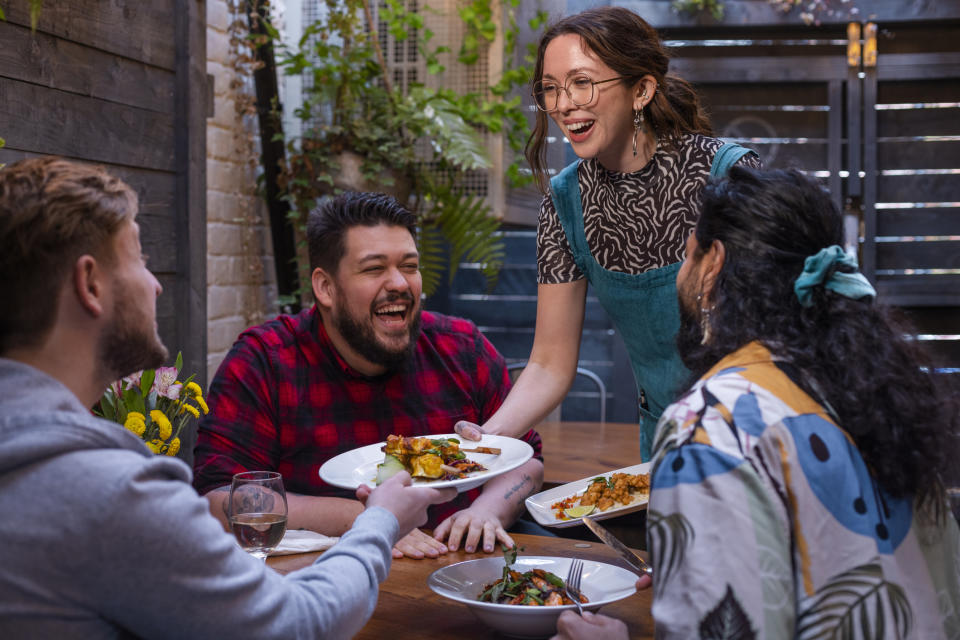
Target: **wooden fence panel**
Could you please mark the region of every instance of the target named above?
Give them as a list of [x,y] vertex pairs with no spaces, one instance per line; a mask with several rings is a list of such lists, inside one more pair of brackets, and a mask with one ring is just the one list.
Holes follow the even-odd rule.
[[[184,44],[175,37],[174,20],[181,7],[166,0],[140,0],[128,2],[103,2],[99,0],[71,0],[67,2],[44,2],[37,31],[55,36],[60,40],[90,45],[102,50],[168,70],[174,69],[177,46]],[[24,26],[30,26],[27,2],[7,2],[3,8],[8,22]],[[201,17],[205,15],[204,3],[196,2],[201,11]]]
[[[206,116],[207,106],[205,25],[206,7],[203,0],[144,0],[140,2],[101,2],[97,0],[77,0],[67,3],[43,3],[36,33],[30,31],[27,3],[5,3],[6,22],[0,22],[0,135],[8,146],[0,151],[0,162],[9,163],[25,158],[53,153],[76,161],[98,163],[129,184],[139,195],[141,238],[150,265],[164,288],[156,309],[161,336],[173,355],[182,350],[186,371],[206,383]],[[185,459],[192,457],[192,433],[181,446]]]
[[8,145],[12,148],[101,162],[174,172],[174,114],[156,112],[65,92],[17,80],[5,79],[0,85],[0,126]]
[[30,28],[6,22],[0,22],[0,66],[5,77],[80,95],[163,113],[173,113],[174,87],[175,78],[173,71],[65,40],[40,32],[31,35]]

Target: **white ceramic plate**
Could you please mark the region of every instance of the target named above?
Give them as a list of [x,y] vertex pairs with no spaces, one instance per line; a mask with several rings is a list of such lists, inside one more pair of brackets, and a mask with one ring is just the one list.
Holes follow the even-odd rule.
[[[502,577],[504,558],[498,556],[460,562],[438,569],[428,577],[428,586],[439,595],[466,605],[482,622],[508,636],[522,638],[543,638],[555,634],[557,618],[564,610],[575,609],[575,605],[551,606],[522,606],[481,602],[476,599],[486,585]],[[617,566],[585,559],[580,589],[590,602],[582,607],[593,612],[605,605],[635,594],[636,574]],[[571,558],[540,556],[520,556],[512,566],[514,570],[523,573],[540,567],[565,580]]]
[[[523,440],[507,437],[485,434],[479,442],[466,440],[456,434],[432,434],[428,437],[441,438],[455,438],[460,441],[461,448],[472,449],[481,446],[501,449],[500,455],[473,453],[466,453],[467,458],[486,467],[486,471],[470,473],[466,478],[445,481],[414,478],[414,484],[438,488],[453,487],[462,492],[481,485],[490,479],[507,472],[523,464],[533,456],[533,448]],[[319,472],[322,480],[328,484],[347,489],[357,489],[362,483],[375,488],[377,465],[383,462],[384,454],[381,449],[387,443],[381,442],[354,449],[332,458],[322,465]]]
[[[595,477],[610,477],[613,473],[644,474],[650,472],[653,463],[649,462],[611,471],[562,485],[534,495],[527,498],[525,502],[528,511],[540,525],[551,527],[562,528],[581,525],[583,520],[579,518],[566,520],[557,519],[551,505],[570,496],[582,493]],[[589,515],[595,520],[601,520],[634,512],[646,508],[650,495],[641,495],[630,505],[616,506],[604,511],[595,511]]]

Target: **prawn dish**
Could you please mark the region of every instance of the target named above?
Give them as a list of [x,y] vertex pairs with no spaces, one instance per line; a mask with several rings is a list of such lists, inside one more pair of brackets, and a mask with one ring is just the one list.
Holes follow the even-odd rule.
[[389,435],[383,448],[385,461],[377,467],[377,485],[401,470],[407,470],[412,477],[433,480],[453,480],[465,478],[468,473],[488,470],[482,465],[467,459],[465,451],[479,453],[500,454],[500,450],[488,447],[479,447],[475,449],[461,450],[457,439],[449,438],[409,437]]
[[648,496],[650,491],[649,474],[637,474],[615,473],[608,477],[598,477],[593,479],[582,494],[576,494],[552,504],[551,507],[557,520],[571,520],[564,510],[579,507],[585,507],[594,506],[596,511],[605,511],[616,506],[626,506],[643,497]]

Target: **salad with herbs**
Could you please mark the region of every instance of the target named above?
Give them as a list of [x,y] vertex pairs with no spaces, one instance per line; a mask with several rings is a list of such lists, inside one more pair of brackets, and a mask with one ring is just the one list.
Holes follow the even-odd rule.
[[[550,606],[571,605],[575,603],[566,595],[564,581],[553,573],[537,568],[521,573],[510,568],[516,561],[519,550],[515,547],[511,549],[502,548],[506,564],[501,578],[490,584],[484,586],[483,590],[478,597],[479,601],[500,604],[535,606]],[[581,603],[587,603],[588,599],[581,594],[580,599]]]

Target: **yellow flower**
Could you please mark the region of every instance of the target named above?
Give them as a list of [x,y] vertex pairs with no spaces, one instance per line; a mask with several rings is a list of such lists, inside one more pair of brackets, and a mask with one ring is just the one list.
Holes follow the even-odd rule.
[[155,439],[146,443],[149,449],[155,453],[159,453],[164,443],[160,439]]
[[129,422],[124,425],[127,429],[133,433],[138,436],[142,436],[145,432],[146,426],[144,422],[135,422]]
[[199,406],[202,410],[204,414],[208,414],[209,410],[208,406],[203,397],[199,395],[195,397],[195,400]]
[[150,415],[153,422],[158,425],[160,439],[163,441],[167,440],[172,434],[172,425],[166,416],[160,410],[151,410]]
[[198,409],[188,404],[184,403],[181,408],[180,413],[187,412],[194,416],[195,418],[199,418],[200,413]]
[[129,412],[123,426],[138,436],[142,436],[146,427],[144,414],[137,412]]
[[191,396],[196,397],[202,397],[202,390],[200,386],[196,383],[191,381],[186,386],[186,390]]
[[175,438],[169,443],[169,447],[165,455],[175,456],[179,450],[180,446],[180,438]]

